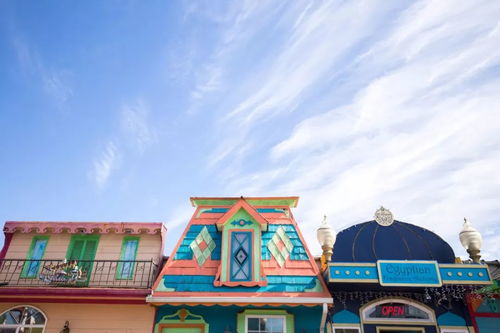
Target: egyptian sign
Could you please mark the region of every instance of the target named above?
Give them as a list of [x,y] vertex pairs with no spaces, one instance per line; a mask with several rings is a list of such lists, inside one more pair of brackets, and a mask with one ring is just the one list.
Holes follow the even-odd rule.
[[378,276],[380,284],[384,286],[441,286],[442,283],[437,262],[433,261],[402,261],[380,260],[377,263]]

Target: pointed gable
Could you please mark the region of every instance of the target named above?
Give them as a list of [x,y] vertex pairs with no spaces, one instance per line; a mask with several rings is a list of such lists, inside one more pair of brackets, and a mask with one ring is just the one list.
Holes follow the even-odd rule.
[[313,258],[310,254],[290,209],[296,206],[298,197],[256,198],[191,198],[195,211],[178,243],[154,285],[150,302],[160,304],[164,302],[177,302],[187,304],[228,303],[227,297],[236,298],[242,303],[264,304],[255,301],[256,297],[266,300],[265,304],[274,304],[279,302],[283,304],[294,303],[297,297],[320,298],[323,303],[330,296]]
[[217,222],[216,224],[219,231],[223,229],[226,224],[231,223],[235,225],[239,224],[240,226],[244,226],[250,223],[248,219],[246,221],[244,218],[246,213],[246,215],[260,225],[261,230],[266,231],[268,225],[268,221],[263,217],[251,206],[247,202],[242,196]]

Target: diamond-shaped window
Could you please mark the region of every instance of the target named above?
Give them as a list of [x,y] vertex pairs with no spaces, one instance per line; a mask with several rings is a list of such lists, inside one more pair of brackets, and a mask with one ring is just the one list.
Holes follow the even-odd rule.
[[202,266],[209,257],[216,246],[205,225],[203,228],[193,241],[191,242],[190,247],[196,259],[199,266]]
[[235,257],[236,261],[241,265],[243,265],[247,259],[248,258],[248,254],[246,252],[243,248],[240,248],[237,252],[234,257]]
[[269,250],[279,265],[281,267],[282,267],[290,255],[294,247],[290,239],[281,225],[276,231],[272,238],[271,238],[267,244]]

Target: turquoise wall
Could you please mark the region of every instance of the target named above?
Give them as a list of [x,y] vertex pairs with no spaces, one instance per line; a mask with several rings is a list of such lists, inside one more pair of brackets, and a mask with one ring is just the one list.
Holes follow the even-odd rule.
[[222,333],[228,325],[232,333],[236,333],[236,328],[237,314],[247,309],[264,309],[285,310],[294,315],[295,329],[295,333],[303,333],[318,332],[321,320],[322,310],[322,306],[310,307],[301,306],[295,307],[289,307],[285,306],[279,307],[256,307],[250,306],[246,307],[228,306],[205,306],[201,305],[197,306],[185,306],[179,307],[167,305],[158,307],[155,322],[159,322],[163,316],[176,313],[179,309],[184,308],[188,310],[193,314],[203,316],[204,320],[209,324],[209,329],[210,333]]
[[500,330],[500,318],[476,318],[477,325],[480,333],[498,333]]

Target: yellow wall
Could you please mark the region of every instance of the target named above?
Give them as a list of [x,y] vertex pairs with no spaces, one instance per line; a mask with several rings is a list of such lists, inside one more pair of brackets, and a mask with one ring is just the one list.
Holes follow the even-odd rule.
[[95,304],[31,303],[27,304],[5,303],[0,303],[0,314],[8,309],[18,305],[29,305],[34,306],[44,312],[48,320],[44,333],[58,333],[62,330],[66,319],[70,322],[69,326],[72,333],[147,333],[152,332],[154,320],[154,307],[147,305],[131,305],[111,304],[107,305]]

